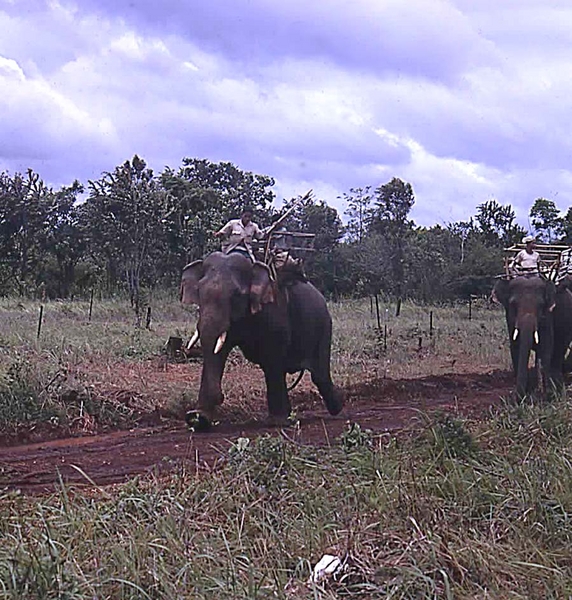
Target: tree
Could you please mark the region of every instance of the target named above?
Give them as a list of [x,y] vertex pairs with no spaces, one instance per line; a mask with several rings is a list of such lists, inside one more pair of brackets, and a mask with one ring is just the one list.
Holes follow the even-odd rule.
[[532,225],[535,231],[542,241],[549,243],[555,240],[558,235],[562,233],[563,220],[558,209],[553,201],[543,198],[537,198],[532,207],[529,214]]
[[12,177],[6,173],[0,174],[0,260],[3,292],[8,292],[12,286],[22,295],[28,293],[31,287],[36,287],[41,283],[40,274],[47,258],[49,234],[59,217],[58,197],[46,186],[38,174],[29,169],[25,175],[17,173]]
[[109,283],[113,284],[115,279],[121,275],[127,285],[132,305],[139,315],[141,283],[143,279],[152,286],[159,278],[158,259],[165,246],[164,223],[166,211],[165,192],[151,170],[147,168],[145,161],[135,155],[131,161],[127,161],[110,173],[106,173],[98,180],[89,182],[90,193],[86,202],[85,211],[92,251],[104,258]]
[[412,231],[413,223],[408,219],[409,213],[415,202],[415,198],[411,184],[403,182],[400,178],[393,178],[389,183],[379,186],[375,191],[376,201],[370,227],[370,231],[379,235],[384,239],[387,245],[391,259],[392,290],[399,298],[403,296],[405,276],[405,256],[408,243],[408,234]]
[[561,242],[568,245],[572,245],[572,207],[569,207],[565,215],[562,219],[562,223],[561,228],[562,236]]
[[499,247],[509,246],[520,241],[521,237],[526,234],[525,230],[516,223],[516,216],[514,210],[511,205],[501,205],[495,200],[490,200],[480,204],[477,208],[477,213],[475,217],[475,221],[478,229],[482,235],[486,244]]
[[50,256],[54,259],[56,267],[53,273],[48,264],[43,276],[43,282],[49,296],[68,297],[76,281],[76,268],[79,262],[85,257],[87,249],[87,237],[84,223],[82,219],[83,207],[77,203],[79,194],[83,193],[84,187],[76,180],[69,186],[64,186],[54,194],[54,212],[49,220],[46,249]]
[[214,237],[214,233],[231,218],[237,218],[247,205],[256,211],[256,220],[260,225],[269,224],[271,212],[270,206],[274,199],[274,192],[270,189],[275,183],[271,177],[246,172],[227,162],[215,163],[205,160],[185,158],[181,167],[176,171],[167,167],[160,178],[167,193],[167,202],[168,208],[165,224],[167,231],[168,254],[164,256],[163,272],[171,272],[173,276],[178,277],[184,265],[209,253],[218,247],[218,242]]
[[335,249],[337,248],[344,233],[343,225],[336,209],[328,206],[326,202],[309,197],[300,202],[295,198],[285,202],[281,212],[285,212],[298,202],[293,212],[287,219],[287,228],[293,232],[316,234],[314,245],[315,252],[306,260],[306,268],[309,276],[324,293],[328,294],[337,292],[337,269]]
[[367,186],[364,188],[350,188],[350,194],[344,193],[343,198],[347,205],[345,213],[349,218],[349,221],[346,230],[350,241],[360,243],[362,242],[368,230],[372,215],[371,203],[373,198],[370,192],[372,186]]

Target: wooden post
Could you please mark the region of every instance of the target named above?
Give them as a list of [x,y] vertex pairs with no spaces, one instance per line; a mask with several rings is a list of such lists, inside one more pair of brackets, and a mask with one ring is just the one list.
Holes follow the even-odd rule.
[[430,318],[429,329],[429,333],[430,337],[433,337],[433,311],[430,311]]
[[472,318],[472,295],[470,295],[469,298],[469,305],[468,303],[469,310],[468,319],[471,320]]
[[422,347],[422,336],[419,336],[418,341],[418,350],[421,351]]
[[379,302],[377,293],[376,292],[375,297],[376,315],[378,331],[381,331],[381,325],[379,309]]
[[400,298],[398,298],[396,308],[396,317],[399,317],[401,309],[402,299]]
[[151,319],[151,306],[148,306],[147,308],[146,321],[146,329],[150,329]]
[[39,315],[37,331],[37,339],[39,339],[41,334],[42,320],[43,320],[44,304],[40,305]]
[[387,324],[385,324],[384,327],[384,351],[387,351],[387,339],[388,333]]
[[94,288],[92,288],[91,291],[90,296],[89,315],[88,319],[90,323],[91,322],[92,316],[93,307],[94,297]]
[[370,302],[370,316],[372,317],[374,316],[373,303],[373,298],[370,294],[369,298]]

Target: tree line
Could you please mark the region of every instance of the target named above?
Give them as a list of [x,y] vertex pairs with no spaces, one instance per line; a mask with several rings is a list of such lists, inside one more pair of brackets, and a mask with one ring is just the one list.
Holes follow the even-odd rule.
[[[57,190],[48,187],[36,172],[0,174],[0,294],[58,298],[87,295],[95,288],[108,295],[127,292],[135,309],[140,305],[143,292],[160,286],[169,287],[177,285],[183,266],[219,247],[213,235],[229,218],[236,218],[247,205],[254,209],[257,222],[263,227],[295,205],[286,223],[288,230],[315,234],[315,251],[305,264],[309,276],[326,295],[335,297],[377,294],[430,301],[445,301],[488,292],[493,278],[502,268],[503,248],[519,241],[526,232],[517,222],[513,208],[493,200],[484,201],[469,220],[428,227],[418,227],[409,216],[415,201],[412,185],[396,178],[377,187],[352,188],[340,198],[345,204],[346,226],[337,211],[320,198],[310,197],[299,203],[292,199],[275,208],[274,178],[241,170],[230,162],[214,163],[204,159],[184,158],[178,169],[166,168],[156,175],[140,157],[136,156],[84,186],[78,180]],[[530,209],[530,221],[541,241],[572,244],[572,207],[562,216],[552,200],[537,198]]]

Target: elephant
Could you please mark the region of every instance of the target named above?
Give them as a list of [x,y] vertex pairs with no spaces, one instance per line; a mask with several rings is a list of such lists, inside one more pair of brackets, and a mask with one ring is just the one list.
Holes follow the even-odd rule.
[[502,304],[505,309],[506,319],[509,334],[512,363],[516,379],[517,395],[524,396],[531,386],[528,377],[528,364],[531,350],[535,350],[543,374],[553,383],[560,384],[562,377],[562,364],[558,369],[558,361],[555,357],[555,317],[557,294],[553,283],[540,277],[521,276],[510,279],[498,279],[492,293],[492,299]]
[[555,372],[564,374],[571,372],[572,352],[567,358],[567,352],[572,342],[572,276],[568,276],[560,281],[556,287],[555,306],[553,314],[554,326],[554,344],[552,362],[552,367]]
[[197,430],[206,430],[211,426],[217,408],[223,401],[221,382],[226,360],[231,350],[238,345],[247,360],[259,365],[265,374],[269,420],[277,425],[287,422],[291,409],[286,382],[286,374],[308,369],[329,413],[335,415],[341,412],[344,404],[344,393],[333,384],[330,371],[332,321],[323,295],[307,280],[300,270],[285,271],[274,278],[266,264],[252,261],[242,254],[214,252],[203,259],[191,263],[183,269],[180,291],[182,303],[199,305],[199,318],[194,338],[200,337],[203,355],[203,363],[197,409],[187,413],[186,422]]

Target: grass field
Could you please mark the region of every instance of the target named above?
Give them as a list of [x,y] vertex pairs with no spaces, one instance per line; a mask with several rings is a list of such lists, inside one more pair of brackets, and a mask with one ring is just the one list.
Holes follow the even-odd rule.
[[[456,414],[420,414],[415,424],[397,434],[369,432],[349,422],[343,435],[320,448],[298,442],[297,431],[240,439],[219,450],[217,465],[197,471],[191,458],[177,462],[168,475],[147,474],[122,485],[79,490],[60,485],[56,494],[33,497],[0,490],[0,599],[259,599],[410,598],[513,599],[572,598],[572,405],[563,397],[544,403],[532,399],[519,403],[504,402],[481,417],[463,418]],[[3,427],[34,427],[43,422],[56,426],[80,418],[106,427],[132,427],[137,414],[157,406],[192,401],[198,379],[188,381],[162,358],[163,345],[169,335],[191,336],[195,314],[166,299],[154,305],[151,331],[136,327],[130,308],[121,301],[96,302],[91,323],[88,303],[47,302],[40,338],[36,340],[39,305],[9,300],[0,301],[1,374],[0,417]],[[502,313],[483,304],[473,307],[473,320],[467,320],[467,306],[427,307],[405,303],[398,319],[393,305],[381,307],[382,331],[378,332],[368,301],[346,301],[330,305],[334,320],[333,375],[342,385],[379,377],[405,378],[509,368]],[[309,583],[312,567],[326,552],[338,556],[345,566],[335,578]],[[261,382],[260,375],[237,356],[230,361],[232,374],[244,372],[256,382],[226,398],[236,408]],[[432,310],[434,329],[430,336],[429,315]],[[226,389],[231,390],[237,378],[231,377]]]
[[[176,411],[196,400],[198,379],[164,376],[164,345],[169,336],[179,336],[186,340],[193,333],[196,311],[179,305],[174,294],[153,300],[151,330],[136,326],[135,316],[126,301],[95,301],[90,322],[88,302],[49,302],[44,305],[40,335],[38,339],[39,303],[3,299],[0,305],[0,429],[17,424],[45,421],[64,424],[89,415],[106,426],[130,426],[141,413],[160,408]],[[467,306],[427,307],[404,303],[400,317],[394,317],[395,305],[381,305],[381,332],[377,326],[368,300],[348,300],[330,305],[334,323],[332,369],[335,380],[342,386],[377,377],[408,378],[442,373],[471,372],[509,367],[502,313],[483,303],[473,308],[473,318],[469,321]],[[247,374],[255,390],[263,390],[262,374],[236,353],[229,368]],[[227,408],[239,411],[245,395],[244,389],[235,395],[231,387],[227,391]],[[150,370],[158,372],[155,378],[144,377]],[[431,336],[429,320],[432,311],[434,328]]]

